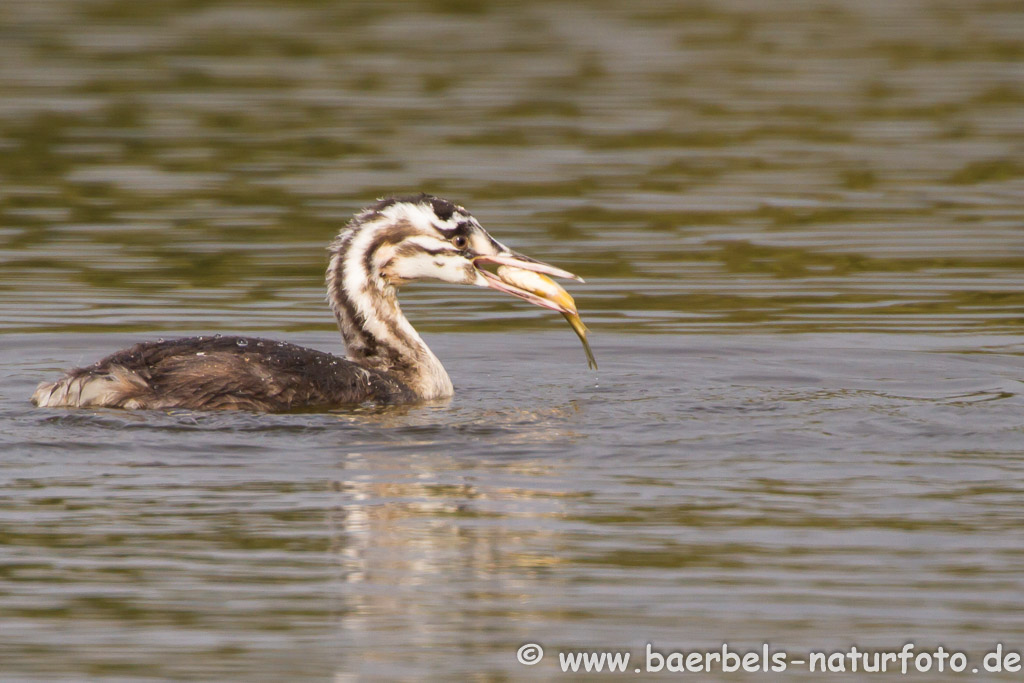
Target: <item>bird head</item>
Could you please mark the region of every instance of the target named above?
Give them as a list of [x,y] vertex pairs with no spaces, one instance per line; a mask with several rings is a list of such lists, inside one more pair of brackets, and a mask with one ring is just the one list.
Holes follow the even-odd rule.
[[[564,314],[576,314],[575,306],[567,292],[546,277],[533,280],[513,276],[521,271],[582,281],[578,276],[516,252],[494,239],[466,209],[449,201],[424,194],[412,197],[384,199],[358,214],[339,236],[331,249],[352,265],[345,272],[359,271],[358,277],[396,287],[414,281],[436,281],[485,287],[497,290]],[[497,266],[497,272],[488,271],[487,266]]]

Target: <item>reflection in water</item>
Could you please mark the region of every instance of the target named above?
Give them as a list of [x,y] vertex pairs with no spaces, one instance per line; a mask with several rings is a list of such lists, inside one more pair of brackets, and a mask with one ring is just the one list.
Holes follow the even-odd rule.
[[[530,489],[485,482],[477,487],[459,463],[435,457],[413,457],[403,467],[383,461],[394,458],[349,454],[343,467],[353,475],[334,484],[344,504],[329,514],[339,569],[339,638],[353,657],[341,670],[380,674],[408,667],[427,669],[440,651],[460,650],[485,656],[508,636],[497,629],[498,622],[523,609],[515,607],[529,591],[529,584],[560,559],[535,553],[538,546],[549,547],[559,539],[556,530],[545,528],[547,519],[556,519],[566,514],[561,498],[579,496],[567,491]],[[559,478],[556,465],[519,466],[502,476],[529,481]],[[402,637],[384,648],[380,648],[380,628],[402,633]],[[507,525],[509,518],[520,518],[519,524]],[[361,658],[364,651],[375,655]]]

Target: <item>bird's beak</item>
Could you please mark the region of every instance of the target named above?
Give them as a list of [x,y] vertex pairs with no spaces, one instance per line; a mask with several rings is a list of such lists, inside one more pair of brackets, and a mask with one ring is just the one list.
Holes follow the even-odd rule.
[[[576,314],[575,302],[565,289],[544,275],[576,280],[583,283],[582,278],[564,270],[511,251],[502,254],[476,257],[473,262],[483,279],[479,284],[523,299],[533,304],[565,314]],[[496,273],[492,273],[480,267],[481,264],[494,264],[499,266]]]
[[531,258],[508,249],[508,252],[492,256],[490,255],[479,256],[474,259],[474,263],[489,263],[514,267],[565,279],[571,279],[583,283],[583,278],[564,270]]
[[[587,339],[585,327],[580,317],[572,296],[563,288],[546,275],[572,279],[583,282],[583,279],[569,272],[511,251],[502,255],[477,257],[474,261],[481,280],[477,283],[518,297],[535,304],[561,313],[571,325],[583,344],[590,368],[597,370],[597,364]],[[495,274],[478,267],[477,263],[490,263],[499,265]]]

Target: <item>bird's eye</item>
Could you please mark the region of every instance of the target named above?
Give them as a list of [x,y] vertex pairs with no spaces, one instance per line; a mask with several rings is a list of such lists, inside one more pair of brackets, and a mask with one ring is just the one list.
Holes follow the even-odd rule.
[[456,235],[451,239],[451,243],[458,249],[462,249],[466,248],[468,244],[468,240],[465,236],[461,235]]

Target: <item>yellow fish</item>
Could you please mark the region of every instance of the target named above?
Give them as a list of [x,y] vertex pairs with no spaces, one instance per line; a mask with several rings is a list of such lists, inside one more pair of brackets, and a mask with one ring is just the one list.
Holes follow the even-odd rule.
[[587,339],[587,329],[582,321],[572,296],[556,282],[545,275],[513,266],[503,265],[497,268],[496,274],[503,282],[516,288],[530,293],[551,304],[546,306],[561,313],[569,323],[582,342],[588,361],[588,365],[591,369],[598,370],[597,363]]

